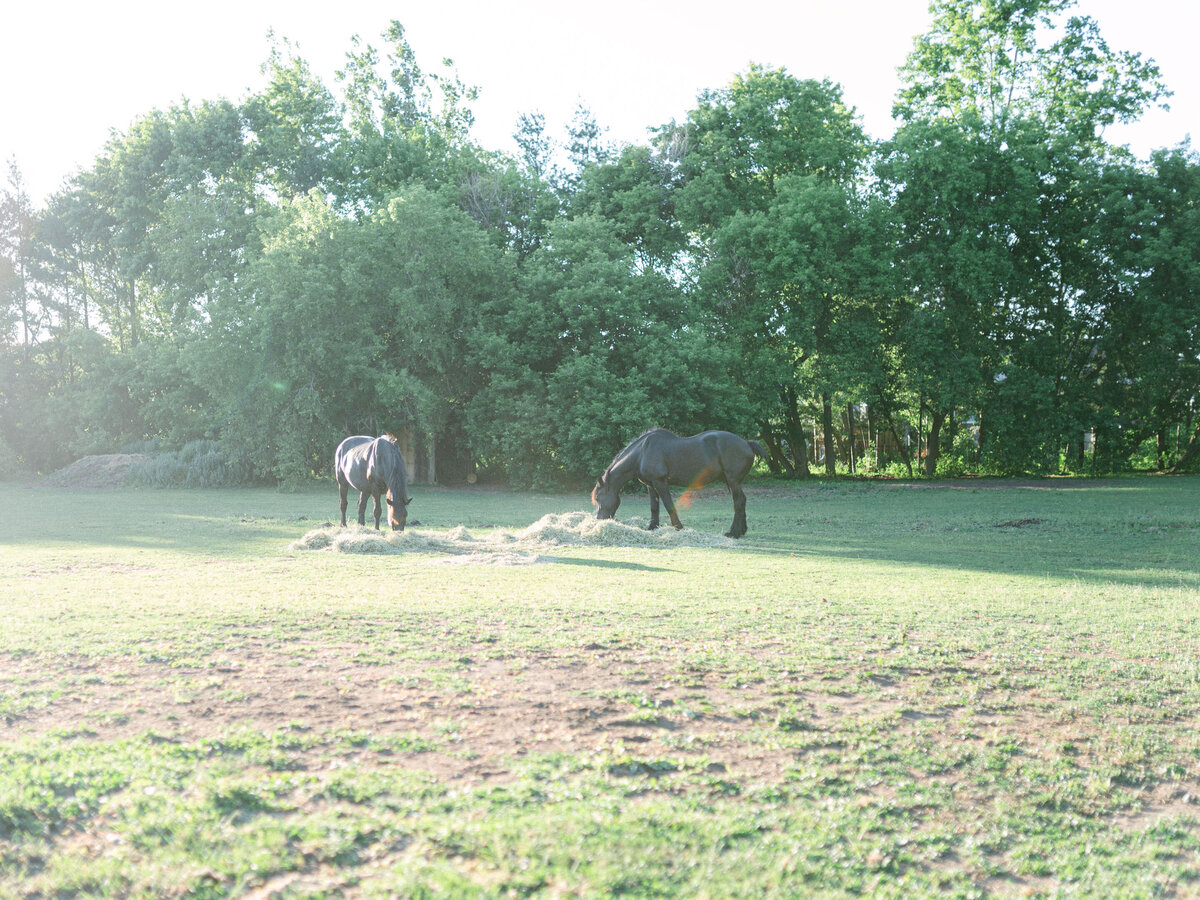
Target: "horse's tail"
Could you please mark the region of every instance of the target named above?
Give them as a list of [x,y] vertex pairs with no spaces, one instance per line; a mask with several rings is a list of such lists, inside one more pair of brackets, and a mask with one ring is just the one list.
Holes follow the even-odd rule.
[[756,455],[764,459],[768,459],[768,453],[759,442],[752,440],[748,440],[747,442],[750,446]]

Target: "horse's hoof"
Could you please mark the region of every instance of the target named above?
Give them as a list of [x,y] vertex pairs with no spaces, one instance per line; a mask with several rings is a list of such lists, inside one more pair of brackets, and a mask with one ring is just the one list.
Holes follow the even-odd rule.
[[653,531],[659,528],[659,523],[650,523],[647,529],[649,531]]

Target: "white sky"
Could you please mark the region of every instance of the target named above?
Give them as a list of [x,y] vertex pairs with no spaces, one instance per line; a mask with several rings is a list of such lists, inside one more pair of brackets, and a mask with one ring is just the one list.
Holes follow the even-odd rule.
[[[578,103],[588,107],[612,141],[644,142],[649,128],[686,116],[701,89],[722,87],[752,62],[783,67],[798,77],[838,81],[872,137],[892,134],[891,105],[899,83],[895,71],[929,21],[927,0],[692,0],[610,0],[604,3],[565,3],[560,0],[394,0],[345,0],[341,4],[269,0],[210,0],[200,3],[46,0],[16,0],[0,17],[0,163],[15,159],[36,202],[97,156],[112,130],[124,131],[139,116],[182,100],[240,99],[264,83],[259,68],[268,55],[268,29],[289,39],[330,87],[355,34],[382,50],[381,34],[392,18],[400,21],[424,71],[440,71],[443,57],[452,57],[464,82],[481,87],[474,137],[487,148],[508,149],[520,113],[542,112],[552,136],[560,138]],[[1111,48],[1139,52],[1156,60],[1173,95],[1170,112],[1152,112],[1139,124],[1110,135],[1140,155],[1184,140],[1200,121],[1200,59],[1193,47],[1200,9],[1193,0],[1081,0],[1075,11],[1095,18]]]

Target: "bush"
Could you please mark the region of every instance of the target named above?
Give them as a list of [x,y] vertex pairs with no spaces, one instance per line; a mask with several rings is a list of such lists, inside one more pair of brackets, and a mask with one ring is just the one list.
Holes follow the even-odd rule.
[[29,473],[21,463],[19,458],[15,451],[0,436],[0,481],[8,481],[29,475]]
[[253,468],[241,455],[224,450],[219,442],[211,440],[197,440],[184,445],[179,451],[158,454],[131,467],[127,480],[128,484],[147,487],[176,487],[199,488],[230,487],[253,483]]

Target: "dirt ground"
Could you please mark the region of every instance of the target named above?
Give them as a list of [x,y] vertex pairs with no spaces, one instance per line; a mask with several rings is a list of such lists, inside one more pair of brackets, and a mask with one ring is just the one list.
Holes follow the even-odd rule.
[[[516,760],[525,754],[610,749],[620,744],[656,757],[664,752],[660,738],[675,734],[679,748],[692,747],[714,759],[713,770],[736,769],[742,777],[773,779],[793,756],[745,742],[746,719],[694,711],[696,707],[768,711],[778,700],[763,686],[734,689],[710,675],[690,680],[687,688],[668,681],[674,673],[623,650],[590,646],[577,656],[507,659],[467,656],[432,681],[427,663],[367,664],[352,661],[355,648],[326,649],[305,665],[288,655],[249,651],[214,668],[189,668],[126,660],[70,659],[48,671],[45,660],[22,658],[5,662],[0,691],[54,699],[6,719],[0,732],[6,740],[57,733],[85,739],[112,740],[149,732],[174,741],[199,741],[245,727],[267,733],[295,726],[317,735],[342,731],[368,731],[377,736],[414,735],[440,748],[392,760],[447,780],[506,781]],[[632,695],[648,698],[642,706],[621,698]]]
[[[974,742],[982,748],[1017,739],[1027,754],[1055,753],[1066,742],[1078,748],[1074,763],[1087,766],[1094,737],[1085,723],[1054,719],[1044,697],[1010,696],[1001,705],[1015,713],[978,716],[963,708],[923,708],[924,691],[910,693],[903,680],[875,683],[883,690],[863,693],[813,689],[796,675],[785,682],[736,683],[718,671],[690,672],[668,658],[645,656],[629,648],[591,644],[575,650],[496,659],[491,645],[481,645],[438,669],[421,660],[379,664],[356,661],[357,647],[329,647],[304,660],[252,642],[216,666],[196,668],[126,659],[61,659],[53,668],[37,656],[8,659],[0,670],[0,692],[42,701],[0,720],[5,741],[56,733],[82,740],[111,740],[150,732],[167,741],[198,742],[244,728],[269,733],[297,727],[314,736],[351,732],[420,738],[438,749],[374,757],[365,749],[355,757],[359,765],[399,765],[427,772],[447,783],[503,783],[511,779],[525,754],[610,752],[636,759],[696,756],[710,774],[743,784],[778,783],[807,751],[772,740],[772,735],[795,731],[810,735],[809,749],[836,745],[839,728],[881,719],[900,737],[920,732],[940,744]],[[1191,780],[1149,787],[1138,822],[1170,812],[1191,812],[1200,784]],[[292,762],[304,768],[325,766],[329,749],[318,743]]]

